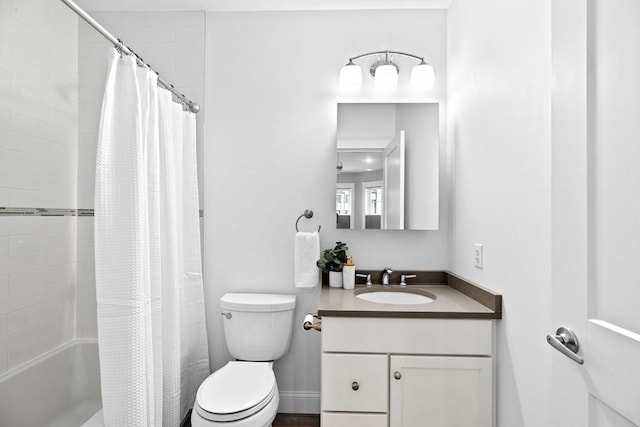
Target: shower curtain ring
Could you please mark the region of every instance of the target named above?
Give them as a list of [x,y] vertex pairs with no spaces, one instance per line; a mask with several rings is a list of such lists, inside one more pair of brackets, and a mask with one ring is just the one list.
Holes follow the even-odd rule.
[[122,59],[123,53],[123,42],[121,39],[117,39],[118,41],[118,42],[115,47],[116,50],[120,55]]

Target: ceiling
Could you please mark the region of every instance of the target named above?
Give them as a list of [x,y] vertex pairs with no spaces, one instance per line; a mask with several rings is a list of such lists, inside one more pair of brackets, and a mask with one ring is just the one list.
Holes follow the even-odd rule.
[[383,151],[377,152],[346,152],[338,153],[338,164],[342,163],[341,173],[359,173],[383,169]]
[[185,11],[201,10],[216,11],[249,11],[290,10],[302,11],[307,10],[340,10],[403,9],[448,9],[453,0],[75,0],[78,5],[87,11]]

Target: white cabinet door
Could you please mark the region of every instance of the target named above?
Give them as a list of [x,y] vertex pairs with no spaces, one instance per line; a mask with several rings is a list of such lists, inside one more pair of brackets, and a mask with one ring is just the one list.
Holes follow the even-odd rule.
[[388,394],[387,355],[337,354],[329,354],[325,353],[322,357],[322,371],[321,375],[322,399],[322,411],[373,412],[387,413]]
[[392,355],[390,359],[390,427],[471,427],[491,427],[493,423],[492,357],[447,357],[425,356],[398,356]]

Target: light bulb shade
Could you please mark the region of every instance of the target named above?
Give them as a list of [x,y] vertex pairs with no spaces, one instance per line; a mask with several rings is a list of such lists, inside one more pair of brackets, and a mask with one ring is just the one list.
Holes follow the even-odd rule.
[[434,88],[435,79],[435,75],[433,67],[429,64],[423,62],[412,69],[411,78],[412,88],[420,90],[426,90]]
[[360,67],[352,63],[343,66],[340,72],[339,79],[340,89],[347,91],[354,91],[360,89],[362,82],[362,71]]
[[376,88],[380,90],[389,91],[397,89],[398,79],[398,73],[397,69],[394,65],[390,64],[384,64],[378,66],[375,71],[375,75],[374,80]]

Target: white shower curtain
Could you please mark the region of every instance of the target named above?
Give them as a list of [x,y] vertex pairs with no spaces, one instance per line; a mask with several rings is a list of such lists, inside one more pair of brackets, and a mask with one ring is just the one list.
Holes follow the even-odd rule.
[[170,92],[157,87],[157,75],[144,68],[138,68],[132,56],[121,56],[114,50],[111,57],[102,108],[97,155],[95,201],[95,249],[99,347],[104,421],[106,427],[162,426],[176,427],[193,404],[198,386],[209,373],[201,267],[199,215],[196,171],[195,116],[172,101]]

